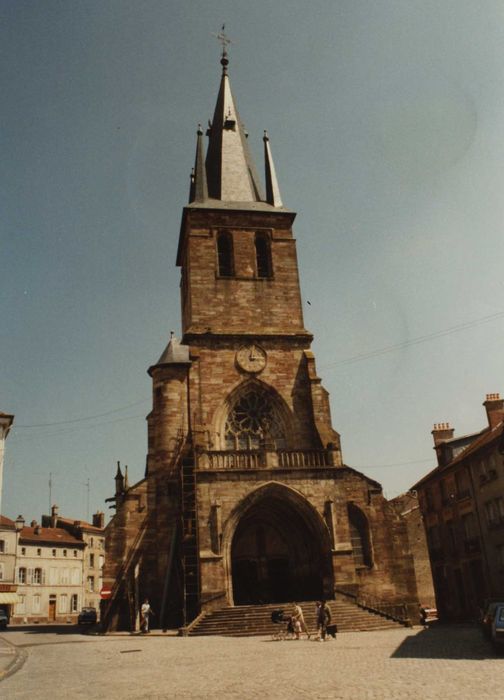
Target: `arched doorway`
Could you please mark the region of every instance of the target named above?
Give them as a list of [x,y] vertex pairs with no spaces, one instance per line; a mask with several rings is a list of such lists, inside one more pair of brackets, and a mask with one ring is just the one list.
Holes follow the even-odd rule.
[[231,546],[231,567],[234,604],[239,605],[308,600],[312,600],[327,596],[327,581],[332,579],[330,544],[318,515],[307,502],[300,498],[293,497],[290,488],[264,488],[264,493],[256,496],[240,518],[233,535]]

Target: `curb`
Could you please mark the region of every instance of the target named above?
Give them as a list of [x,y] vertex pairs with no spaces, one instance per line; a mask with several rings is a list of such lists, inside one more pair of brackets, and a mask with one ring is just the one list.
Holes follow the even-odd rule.
[[3,637],[0,637],[0,639],[5,645],[10,647],[15,650],[14,658],[5,670],[0,670],[0,682],[4,680],[14,674],[21,669],[25,662],[28,657],[28,653],[24,649],[20,649],[10,642]]

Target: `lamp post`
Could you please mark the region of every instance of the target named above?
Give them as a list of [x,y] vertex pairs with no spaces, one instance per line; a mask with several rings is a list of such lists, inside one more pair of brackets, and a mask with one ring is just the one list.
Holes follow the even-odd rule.
[[[15,543],[15,554],[14,563],[13,580],[13,584],[16,584],[17,560],[18,552],[18,545],[20,534],[25,524],[25,520],[22,515],[18,515],[15,521],[16,536]],[[13,590],[17,591],[17,587]]]

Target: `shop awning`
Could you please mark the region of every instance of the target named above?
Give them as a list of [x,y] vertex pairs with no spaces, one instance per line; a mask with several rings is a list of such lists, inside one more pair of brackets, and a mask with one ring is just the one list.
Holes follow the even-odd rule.
[[0,592],[0,604],[15,604],[21,601],[17,593],[7,592]]

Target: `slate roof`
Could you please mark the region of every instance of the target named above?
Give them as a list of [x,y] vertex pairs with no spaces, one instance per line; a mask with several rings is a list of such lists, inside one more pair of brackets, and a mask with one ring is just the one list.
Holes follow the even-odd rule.
[[58,525],[60,522],[69,526],[81,528],[87,532],[92,532],[100,535],[104,535],[104,528],[97,527],[92,524],[85,521],[80,520],[76,520],[59,516],[57,516]]
[[[437,466],[414,484],[412,488],[415,489],[430,479],[433,475],[442,473],[448,471],[479,451],[481,449],[489,445],[500,438],[504,437],[504,422],[500,422],[492,429],[487,428],[479,433],[475,433],[475,439],[452,460],[445,465]],[[451,439],[439,444],[456,442],[456,439]]]

